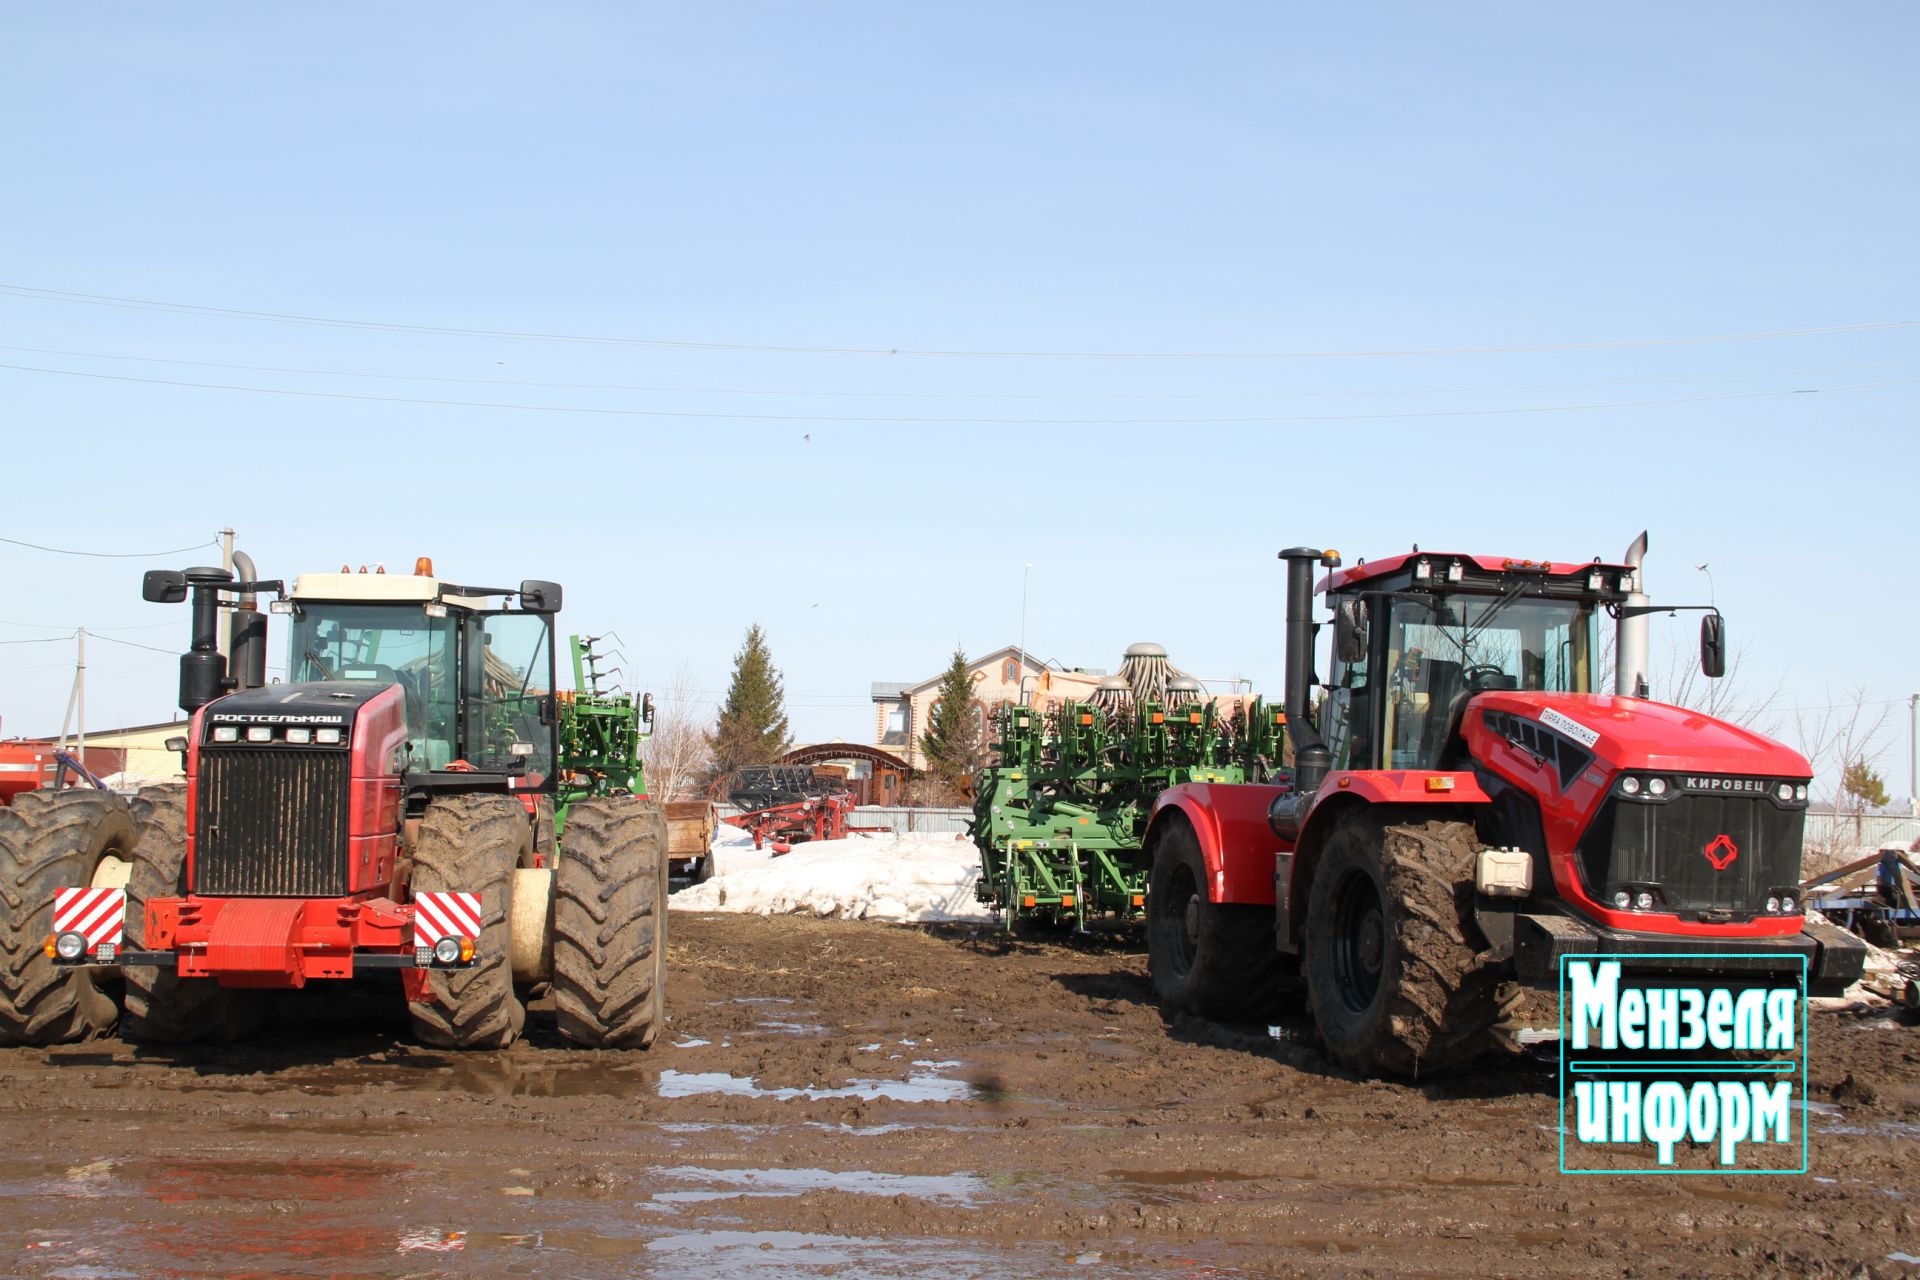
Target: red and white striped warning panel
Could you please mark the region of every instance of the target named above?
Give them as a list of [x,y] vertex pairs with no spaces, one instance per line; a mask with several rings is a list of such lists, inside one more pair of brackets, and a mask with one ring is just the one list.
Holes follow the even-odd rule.
[[125,890],[108,888],[63,888],[56,891],[54,926],[55,933],[79,932],[86,937],[90,952],[102,944],[121,945],[126,904]]
[[421,892],[414,895],[414,940],[417,947],[432,947],[441,937],[450,936],[477,939],[482,929],[481,894],[462,892]]

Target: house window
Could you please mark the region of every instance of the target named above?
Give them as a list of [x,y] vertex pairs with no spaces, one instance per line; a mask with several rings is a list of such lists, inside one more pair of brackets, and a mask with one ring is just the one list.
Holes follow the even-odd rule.
[[901,745],[907,742],[909,709],[908,704],[902,701],[891,704],[887,709],[881,745]]
[[1004,662],[1002,670],[1002,684],[1017,685],[1021,675],[1021,664],[1017,659],[1009,658]]

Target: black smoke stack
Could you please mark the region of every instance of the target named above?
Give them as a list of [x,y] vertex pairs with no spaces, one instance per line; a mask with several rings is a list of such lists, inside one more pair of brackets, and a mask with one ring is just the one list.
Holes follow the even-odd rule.
[[1337,554],[1298,546],[1278,553],[1287,563],[1285,626],[1285,707],[1294,756],[1293,794],[1279,798],[1268,818],[1276,831],[1289,839],[1297,834],[1299,822],[1330,769],[1330,754],[1312,719],[1311,691],[1315,682],[1313,605],[1315,568],[1321,564],[1338,565]]

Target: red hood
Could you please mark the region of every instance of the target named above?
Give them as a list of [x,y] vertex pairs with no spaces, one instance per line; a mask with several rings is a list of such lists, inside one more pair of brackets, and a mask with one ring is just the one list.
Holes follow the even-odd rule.
[[1564,717],[1597,738],[1588,747],[1614,768],[1705,772],[1804,779],[1814,772],[1803,755],[1771,739],[1695,711],[1654,701],[1615,696],[1493,691],[1474,698],[1474,710],[1499,711],[1531,720],[1543,721],[1566,736],[1585,737],[1557,724],[1546,713]]

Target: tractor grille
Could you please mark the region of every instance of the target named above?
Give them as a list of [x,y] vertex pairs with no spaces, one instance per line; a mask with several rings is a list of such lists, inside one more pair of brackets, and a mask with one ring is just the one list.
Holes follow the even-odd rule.
[[210,749],[201,751],[195,820],[194,893],[218,896],[327,897],[347,893],[351,754],[344,750],[305,750],[277,747]]
[[[1701,912],[1729,913],[1736,919],[1748,919],[1761,910],[1770,892],[1798,884],[1805,810],[1778,806],[1765,797],[1682,794],[1661,804],[1609,798],[1580,841],[1579,853],[1589,892],[1598,901],[1608,904],[1616,889],[1631,884],[1658,885],[1668,908],[1688,917]],[[1715,844],[1723,835],[1738,852],[1727,862],[1725,844]],[[1725,865],[1717,869],[1706,851],[1711,845]]]

